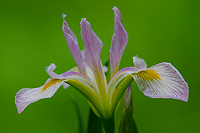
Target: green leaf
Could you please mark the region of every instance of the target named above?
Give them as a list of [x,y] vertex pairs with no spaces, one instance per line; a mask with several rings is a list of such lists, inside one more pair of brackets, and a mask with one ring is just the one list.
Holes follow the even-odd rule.
[[121,119],[119,128],[118,132],[121,133],[138,133],[135,122],[134,123],[133,114],[133,110],[132,95],[132,91],[131,86],[130,84],[126,91],[123,104],[122,111]]
[[77,112],[78,116],[79,128],[78,133],[85,133],[85,131],[83,125],[83,121],[81,115],[81,114],[77,101],[73,98],[71,98]]
[[102,128],[101,119],[95,115],[91,108],[90,107],[90,112],[88,124],[88,128],[87,133],[102,133]]

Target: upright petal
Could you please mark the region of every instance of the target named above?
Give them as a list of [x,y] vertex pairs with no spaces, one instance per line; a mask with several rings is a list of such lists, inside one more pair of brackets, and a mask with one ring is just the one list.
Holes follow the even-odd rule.
[[84,75],[85,75],[85,67],[84,60],[78,45],[77,39],[75,35],[71,29],[69,27],[67,23],[64,18],[67,16],[64,14],[62,14],[63,20],[63,25],[62,29],[66,40],[70,51],[75,61],[77,66],[78,66],[79,71]]
[[103,45],[102,41],[100,40],[91,28],[91,26],[89,22],[84,18],[81,21],[81,34],[85,45],[84,58],[85,61],[91,69],[94,75],[99,91],[100,95],[104,110],[104,117],[106,118],[110,117],[110,112],[109,110],[110,106],[108,102],[107,101],[107,96],[106,91],[107,87],[107,83],[105,75],[103,71],[103,66],[100,59],[100,55],[101,49]]
[[143,70],[147,69],[147,65],[145,61],[144,60],[140,58],[136,55],[136,56],[133,57],[133,61],[135,69],[135,71]]
[[148,96],[152,98],[169,98],[178,99],[182,100],[186,102],[188,101],[188,97],[189,91],[187,83],[186,83],[181,75],[175,67],[174,67],[169,63],[161,63],[144,70],[140,71],[132,75],[137,84],[139,88],[144,94],[144,95]]
[[118,71],[120,62],[125,48],[128,41],[128,35],[126,31],[123,26],[122,19],[121,15],[118,9],[116,8],[118,7],[114,7],[113,10],[114,10],[115,18],[114,17],[115,23],[114,28],[114,32],[111,43],[112,43],[110,51],[110,56],[111,72],[111,77],[115,75],[114,74]]
[[101,49],[103,45],[102,41],[100,40],[91,28],[91,26],[89,22],[84,18],[81,21],[81,34],[85,45],[84,58],[84,59],[89,66],[92,70],[94,74],[96,80],[102,85],[99,85],[105,87],[105,76],[103,71],[102,64],[100,59],[100,55]]

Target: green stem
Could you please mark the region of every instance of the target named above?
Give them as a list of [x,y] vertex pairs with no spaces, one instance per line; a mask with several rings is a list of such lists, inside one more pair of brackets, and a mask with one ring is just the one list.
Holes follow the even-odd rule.
[[114,115],[113,115],[108,119],[102,119],[102,123],[105,131],[105,133],[114,133],[115,131],[115,126],[114,119]]

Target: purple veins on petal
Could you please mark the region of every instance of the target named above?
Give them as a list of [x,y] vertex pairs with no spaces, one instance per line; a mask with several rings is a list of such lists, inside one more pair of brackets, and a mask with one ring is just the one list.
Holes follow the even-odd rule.
[[147,65],[145,61],[144,60],[140,58],[136,55],[136,56],[133,57],[133,61],[135,69],[136,70],[140,70],[147,69]]
[[[178,99],[182,100],[186,102],[188,101],[188,96],[189,92],[188,85],[184,80],[183,78],[176,68],[174,67],[169,63],[161,63],[153,66],[145,70],[145,68],[144,70],[146,64],[144,60],[137,57],[134,58],[134,63],[136,67],[138,72],[132,75],[136,82],[139,88],[144,94],[144,95],[148,96],[152,98],[169,98]],[[140,65],[143,64],[144,66]]]
[[99,76],[101,80],[100,82],[103,83],[105,80],[104,74],[100,58],[101,49],[103,45],[102,41],[99,39],[95,33],[91,28],[91,26],[89,22],[84,18],[81,21],[80,26],[81,24],[81,32],[82,38],[84,42],[85,46],[84,57],[85,62],[87,63],[92,70],[94,74],[96,79],[98,79]]
[[[18,91],[15,97],[15,103],[17,107],[18,111],[18,113],[20,113],[30,104],[44,98],[48,98],[52,97],[61,85],[63,85],[64,81],[59,79],[57,79],[61,81],[59,82],[55,82],[57,83],[47,86],[49,87],[44,89],[46,90],[43,90],[45,86],[45,85],[42,86],[38,88],[32,88],[34,89],[26,88],[22,89]],[[48,79],[45,84],[49,83],[52,79]]]
[[115,7],[113,8],[115,16],[114,20],[115,22],[114,28],[114,32],[111,43],[110,56],[111,72],[111,77],[115,75],[114,74],[118,71],[120,62],[125,48],[128,41],[128,35],[126,31],[123,26],[122,19],[121,15],[118,9],[116,8],[118,7]]
[[75,61],[77,66],[78,66],[79,71],[84,75],[85,75],[85,65],[84,61],[83,56],[79,48],[76,36],[75,35],[71,29],[69,27],[67,23],[64,18],[67,16],[64,14],[62,14],[63,20],[63,28],[62,26],[63,33],[68,45],[70,51]]

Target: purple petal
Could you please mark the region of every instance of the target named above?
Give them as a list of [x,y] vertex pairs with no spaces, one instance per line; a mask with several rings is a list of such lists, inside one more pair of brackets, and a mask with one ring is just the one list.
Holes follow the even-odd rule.
[[128,108],[132,103],[132,89],[130,84],[125,93],[124,102],[123,100],[123,105],[125,105],[125,109],[129,109]]
[[85,75],[85,66],[83,57],[78,45],[77,39],[75,35],[71,29],[69,27],[67,23],[64,18],[67,16],[64,14],[62,14],[63,20],[63,25],[62,29],[66,40],[70,51],[76,63],[76,65],[77,65],[80,72]]
[[116,8],[118,7],[114,7],[113,10],[114,10],[115,18],[114,17],[115,23],[114,28],[114,32],[111,43],[110,56],[111,72],[111,77],[115,75],[114,74],[118,71],[120,62],[125,48],[128,41],[128,35],[126,31],[123,26],[122,22],[122,18],[120,13],[118,9]]
[[96,80],[100,79],[101,80],[100,82],[104,84],[105,81],[104,76],[102,65],[100,58],[100,55],[101,49],[103,45],[102,41],[100,40],[91,28],[91,26],[89,22],[84,18],[81,21],[81,34],[85,45],[84,58],[85,61],[89,66],[92,70],[95,76]]
[[178,99],[182,100],[186,102],[188,101],[188,96],[189,92],[188,85],[184,80],[183,78],[176,68],[174,67],[169,63],[161,63],[159,64],[158,64],[149,68],[150,69],[144,70],[139,72],[134,75],[133,76],[137,84],[141,91],[143,91],[144,95],[148,96],[152,98],[169,98]]

